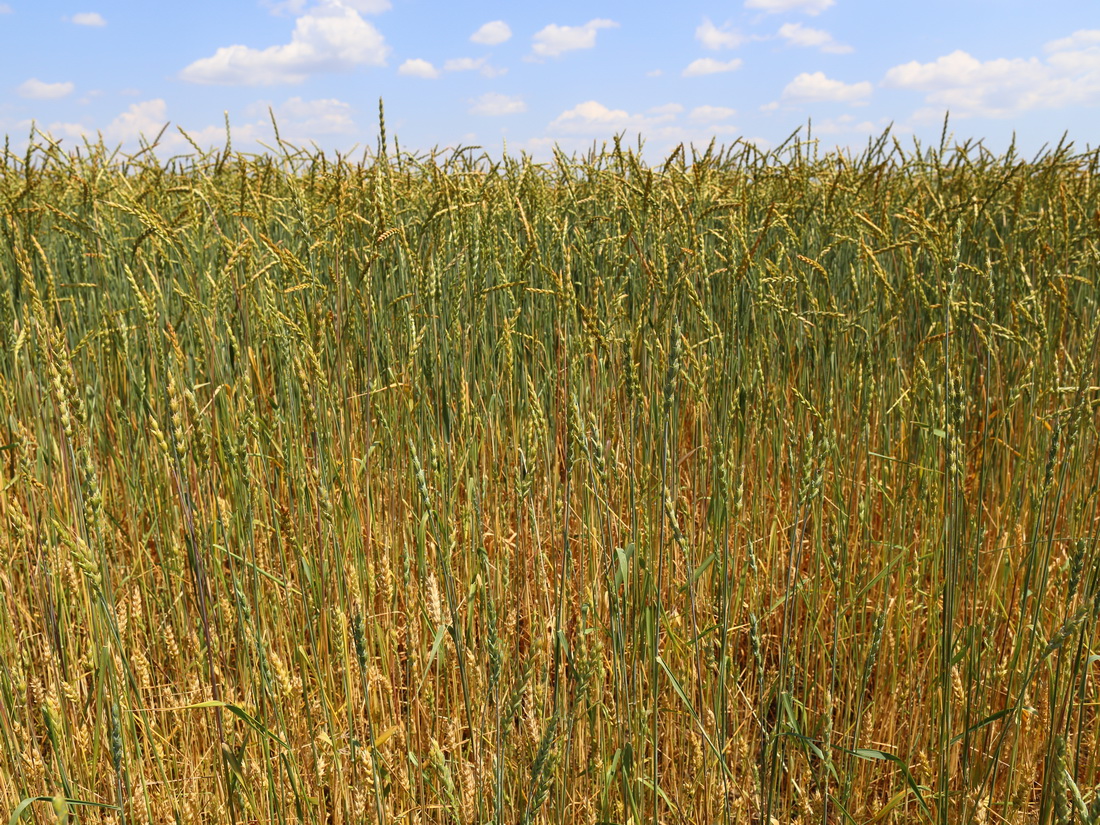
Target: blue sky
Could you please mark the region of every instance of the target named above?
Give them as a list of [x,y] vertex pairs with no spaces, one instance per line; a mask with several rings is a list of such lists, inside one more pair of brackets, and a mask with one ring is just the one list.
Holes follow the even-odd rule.
[[410,150],[476,144],[497,155],[503,147],[547,158],[555,142],[569,153],[624,133],[632,144],[640,132],[654,158],[681,143],[731,142],[739,137],[774,145],[810,118],[823,146],[858,146],[891,123],[901,140],[938,141],[946,109],[956,138],[980,138],[1000,152],[1016,133],[1020,147],[1030,152],[1068,132],[1080,147],[1096,143],[1100,92],[1100,8],[1094,0],[921,0],[739,0],[723,3],[558,2],[554,5],[424,0],[196,0],[186,3],[121,0],[1,0],[0,16],[0,132],[24,145],[32,124],[71,147],[101,132],[108,144],[136,148],[138,135],[154,136],[166,122],[162,155],[188,149],[178,125],[202,146],[224,144],[224,111],[229,114],[235,148],[253,150],[274,141],[268,110],[273,109],[284,139],[340,151],[376,146],[378,97],[385,99],[388,132]]

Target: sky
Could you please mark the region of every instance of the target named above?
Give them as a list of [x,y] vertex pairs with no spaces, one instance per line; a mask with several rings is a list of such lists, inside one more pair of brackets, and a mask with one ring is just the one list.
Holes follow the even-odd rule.
[[19,148],[35,128],[73,149],[86,137],[131,151],[163,131],[157,157],[191,151],[181,129],[200,146],[224,146],[227,116],[234,150],[259,151],[275,146],[272,114],[283,141],[353,154],[377,148],[379,97],[384,100],[388,136],[413,152],[477,145],[492,155],[525,153],[547,160],[556,145],[568,154],[622,137],[633,146],[643,137],[647,159],[659,161],[678,145],[747,140],[774,147],[800,126],[825,148],[863,146],[890,126],[903,145],[939,143],[946,111],[954,140],[979,139],[999,154],[1014,140],[1028,154],[1067,135],[1081,148],[1097,144],[1100,100],[1100,4],[1093,0],[736,0],[732,2],[561,2],[546,4],[464,0],[194,0],[184,3],[161,0],[0,0],[0,130]]

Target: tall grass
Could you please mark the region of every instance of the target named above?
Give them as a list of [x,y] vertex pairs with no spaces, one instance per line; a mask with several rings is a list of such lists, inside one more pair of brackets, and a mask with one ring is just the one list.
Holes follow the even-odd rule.
[[646,165],[635,152],[614,146],[546,164],[464,150],[415,156],[387,145],[359,162],[287,145],[262,156],[226,150],[159,159],[152,146],[130,157],[91,143],[69,153],[45,139],[0,164],[0,552],[0,807],[40,821],[352,823],[1097,822],[1100,404],[1100,153],[1060,145],[1028,160],[971,143],[905,147],[885,134],[862,153],[825,153],[797,135],[771,152],[743,142]]

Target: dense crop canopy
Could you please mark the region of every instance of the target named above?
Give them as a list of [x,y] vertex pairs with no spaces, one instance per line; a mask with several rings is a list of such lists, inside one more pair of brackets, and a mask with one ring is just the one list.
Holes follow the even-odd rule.
[[49,800],[88,821],[165,822],[768,822],[1095,820],[1100,779],[1097,609],[1100,604],[1100,329],[1098,155],[1059,147],[1029,161],[974,145],[905,150],[885,137],[857,157],[794,140],[769,154],[745,143],[648,167],[619,147],[541,166],[525,158],[386,154],[359,163],[293,150],[259,157],[225,152],[168,160],[42,145],[0,164],[0,664],[0,809],[49,816]]

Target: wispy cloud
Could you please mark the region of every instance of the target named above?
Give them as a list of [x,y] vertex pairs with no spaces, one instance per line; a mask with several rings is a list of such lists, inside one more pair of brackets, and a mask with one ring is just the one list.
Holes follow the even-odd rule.
[[684,119],[685,106],[675,101],[651,107],[641,112],[632,112],[626,109],[610,107],[596,100],[588,100],[564,111],[547,126],[544,136],[520,142],[523,147],[537,156],[547,156],[554,144],[566,151],[582,149],[593,140],[610,140],[615,134],[642,135],[646,141],[646,146],[660,153],[667,153],[681,144],[705,147],[717,136],[730,136],[739,132],[734,125],[692,117],[696,114],[723,116],[728,111],[720,107],[698,107]]
[[837,42],[830,33],[826,31],[804,26],[800,23],[787,23],[780,27],[777,35],[791,45],[801,47],[816,48],[825,53],[838,54],[851,53],[853,50],[851,46]]
[[728,24],[720,28],[705,17],[703,23],[696,28],[695,37],[706,49],[716,50],[734,48],[745,42],[745,37],[735,29],[731,29]]
[[269,117],[269,108],[274,115],[283,137],[289,136],[293,139],[322,135],[345,134],[354,132],[356,128],[352,115],[352,105],[336,98],[306,99],[295,95],[279,104],[260,101],[249,106],[246,112],[263,120]]
[[484,57],[478,58],[463,57],[446,60],[443,66],[443,71],[450,72],[477,71],[484,77],[496,77],[507,73],[507,69],[493,66],[488,63],[488,58]]
[[107,144],[134,143],[143,137],[151,141],[161,132],[167,122],[167,104],[163,99],[157,98],[132,104],[123,112],[114,118],[104,127],[97,129],[84,123],[64,122],[54,122],[49,124],[44,131],[56,138],[66,138],[76,140],[84,136],[95,138],[98,132]]
[[[392,8],[390,0],[322,0],[322,2],[336,3],[361,13],[368,14],[380,14]],[[314,0],[263,0],[264,4],[270,8],[274,14],[288,14],[294,16],[301,14]]]
[[445,71],[473,71],[482,68],[487,62],[486,58],[467,58],[461,58],[449,59],[445,62],[443,67]]
[[1080,30],[1068,37],[1048,42],[1045,47],[1046,58],[1004,58],[982,61],[960,49],[926,64],[914,61],[893,67],[886,73],[883,86],[925,92],[925,102],[939,110],[948,109],[955,115],[1006,118],[1031,110],[1100,104],[1100,30]]
[[623,109],[612,109],[594,100],[589,100],[561,113],[549,126],[549,131],[553,134],[587,135],[608,137],[617,132],[636,132],[645,133],[653,128],[673,121],[684,108],[679,104],[673,103],[654,107],[643,114],[632,114]]
[[700,58],[691,62],[682,72],[683,77],[696,77],[732,71],[739,69],[743,62],[740,58],[727,61],[722,61],[712,58]]
[[1100,29],[1092,30],[1078,30],[1068,37],[1048,42],[1043,49],[1049,53],[1064,52],[1100,46]]
[[405,60],[398,69],[398,74],[429,79],[433,79],[439,77],[439,71],[431,62],[418,58]]
[[72,93],[75,88],[75,84],[71,82],[45,82],[35,78],[30,78],[18,86],[17,92],[22,98],[41,100],[59,99],[67,96]]
[[470,101],[471,105],[468,111],[472,114],[486,116],[500,116],[523,113],[527,110],[526,104],[520,96],[511,96],[494,92],[488,92]]
[[[263,100],[256,101],[245,108],[244,112],[251,120],[233,122],[232,138],[234,145],[255,143],[271,135],[270,113],[274,114],[280,137],[294,143],[305,143],[327,136],[356,134],[359,130],[352,117],[353,109],[349,103],[335,98],[307,99],[295,96],[279,103]],[[135,144],[140,137],[152,141],[169,121],[167,104],[163,99],[157,98],[134,103],[100,129],[85,123],[59,122],[51,123],[45,131],[53,136],[76,139],[101,133],[108,144]],[[186,128],[187,139],[173,129],[164,132],[159,145],[167,151],[186,150],[191,140],[200,147],[223,145],[226,138],[224,124],[216,123],[197,128]]]
[[848,103],[855,105],[866,103],[871,96],[873,88],[871,82],[865,81],[850,84],[829,78],[821,71],[812,73],[800,73],[783,90],[781,99],[787,103],[832,102]]
[[[834,118],[814,119],[813,124],[813,133],[823,135],[865,135],[881,133],[892,122],[887,118],[882,118],[875,121],[867,119],[860,119],[851,114],[844,114]],[[904,127],[895,125],[895,130],[904,131]]]
[[540,57],[555,57],[569,51],[593,48],[596,44],[597,32],[601,29],[616,28],[619,24],[615,21],[600,18],[591,20],[581,26],[560,26],[556,24],[548,25],[534,35],[532,51]]
[[692,121],[704,121],[713,122],[728,119],[736,114],[736,110],[732,108],[708,105],[704,105],[693,108],[689,116]]
[[103,131],[104,136],[108,142],[126,142],[135,141],[141,137],[154,139],[168,121],[167,114],[167,105],[165,100],[158,98],[131,104],[127,110],[115,118]]
[[485,45],[497,45],[505,42],[512,37],[512,31],[508,24],[501,20],[496,20],[485,23],[481,26],[473,33],[469,39],[473,42]]
[[835,0],[746,0],[745,7],[762,11],[766,13],[800,12],[812,15],[817,15],[834,5]]
[[390,50],[379,31],[361,17],[357,10],[340,2],[329,2],[298,17],[289,43],[257,49],[241,45],[234,45],[220,48],[212,56],[199,59],[185,68],[180,75],[185,81],[208,84],[265,85],[300,83],[316,73],[346,71],[359,66],[384,66]]
[[76,25],[92,27],[101,27],[106,26],[106,21],[101,14],[94,12],[84,12],[72,15],[67,21]]

